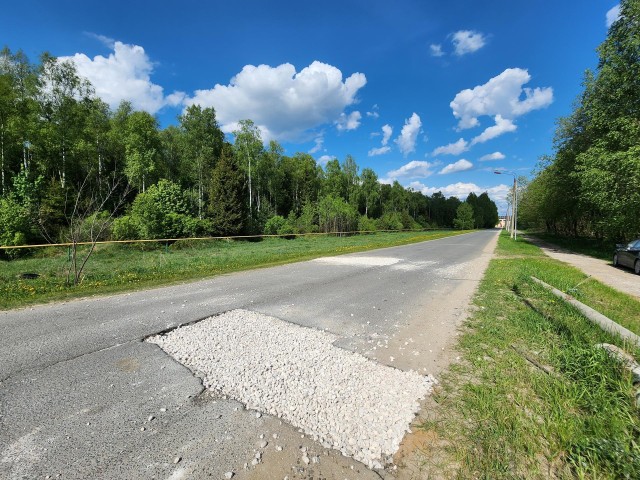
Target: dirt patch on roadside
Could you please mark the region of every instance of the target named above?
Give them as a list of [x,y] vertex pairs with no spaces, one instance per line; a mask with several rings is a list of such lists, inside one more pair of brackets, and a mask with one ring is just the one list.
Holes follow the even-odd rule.
[[[461,327],[473,308],[472,299],[494,253],[498,238],[498,234],[483,250],[481,256],[467,265],[465,269],[450,274],[464,281],[444,299],[437,312],[429,312],[430,324],[414,323],[407,325],[389,344],[389,351],[397,350],[401,346],[411,346],[411,352],[418,352],[417,355],[406,355],[401,358],[400,368],[411,368],[422,372],[426,370],[437,377],[459,359],[455,346]],[[421,409],[412,427],[412,432],[406,435],[398,451],[394,456],[394,464],[398,467],[392,477],[399,479],[423,479],[446,478],[455,468],[445,451],[446,443],[434,430],[425,430],[419,426],[436,415],[439,407],[432,394],[422,401]],[[407,338],[415,340],[406,345]]]

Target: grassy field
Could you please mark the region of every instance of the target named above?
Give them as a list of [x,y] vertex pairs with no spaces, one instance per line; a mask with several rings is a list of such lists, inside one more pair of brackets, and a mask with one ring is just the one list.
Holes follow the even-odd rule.
[[[441,383],[428,408],[430,415],[422,426],[430,442],[425,444],[424,477],[503,479],[592,478],[640,478],[640,414],[636,407],[631,375],[595,344],[603,342],[624,345],[589,322],[576,311],[530,280],[533,275],[565,291],[580,283],[584,275],[572,268],[544,256],[538,248],[523,241],[514,242],[503,235],[499,240],[496,258],[491,262],[474,301],[476,310],[464,326],[458,347],[460,358],[442,378]],[[576,288],[578,298],[619,321],[626,319],[627,327],[640,334],[640,303],[590,280]],[[640,349],[627,347],[627,351],[639,358]]]
[[[39,249],[34,257],[9,261],[0,261],[0,309],[14,308],[51,301],[151,287],[249,269],[276,265],[319,257],[425,241],[463,233],[459,231],[430,231],[426,232],[410,232],[380,233],[345,237],[327,236],[300,237],[293,239],[269,238],[262,241],[179,241],[165,249],[165,245],[154,244],[143,247],[131,245],[99,245],[87,264],[82,281],[78,286],[67,285],[68,257],[66,248],[56,247]],[[37,273],[40,277],[30,280],[19,278],[23,273]]]

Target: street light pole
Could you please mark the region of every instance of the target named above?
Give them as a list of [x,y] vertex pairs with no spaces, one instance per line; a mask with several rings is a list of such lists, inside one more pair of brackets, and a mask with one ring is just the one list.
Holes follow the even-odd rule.
[[517,185],[517,178],[514,173],[513,194],[514,201],[513,210],[513,236],[514,240],[517,240],[517,218],[518,208]]
[[516,240],[517,240],[517,214],[518,210],[517,203],[518,200],[517,195],[517,177],[514,172],[506,171],[500,171],[496,170],[493,174],[507,174],[513,176],[513,200],[511,224],[512,227],[510,236]]

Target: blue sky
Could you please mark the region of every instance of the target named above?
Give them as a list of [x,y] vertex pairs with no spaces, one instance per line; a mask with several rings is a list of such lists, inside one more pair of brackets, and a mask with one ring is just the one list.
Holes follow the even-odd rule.
[[0,20],[0,41],[14,51],[22,49],[34,62],[43,51],[75,61],[80,72],[92,81],[98,94],[114,107],[123,98],[157,115],[163,127],[176,122],[176,116],[190,103],[215,107],[223,129],[229,133],[239,119],[250,118],[260,126],[266,139],[277,139],[288,153],[309,152],[320,162],[352,154],[360,168],[373,168],[384,182],[394,180],[430,195],[436,191],[465,198],[469,191],[488,191],[502,211],[510,177],[492,173],[496,168],[530,176],[540,156],[551,153],[556,118],[569,114],[575,97],[580,93],[584,70],[597,66],[596,47],[605,39],[617,2],[604,0],[523,1],[349,0],[317,2],[291,1],[120,1],[98,2],[21,0],[4,5]]

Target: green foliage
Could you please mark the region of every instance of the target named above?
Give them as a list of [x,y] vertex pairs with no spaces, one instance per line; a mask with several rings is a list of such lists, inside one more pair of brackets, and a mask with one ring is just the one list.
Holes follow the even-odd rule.
[[[30,229],[29,221],[29,213],[26,207],[10,198],[0,198],[0,245],[22,245],[27,244],[27,240]],[[14,257],[22,253],[18,250],[7,250],[2,252],[10,257]]]
[[224,136],[218,125],[214,108],[202,108],[198,105],[192,105],[187,108],[184,114],[179,117],[181,135],[179,139],[182,157],[182,171],[187,173],[187,177],[191,183],[197,186],[197,193],[198,217],[202,219],[205,199],[205,185],[210,182],[211,172],[217,159],[220,155],[223,146]]
[[[256,197],[260,195],[254,185],[260,184],[256,179],[256,171],[259,160],[263,157],[263,145],[259,128],[252,120],[246,119],[239,122],[238,129],[233,132],[235,139],[233,147],[233,157],[238,170],[242,172],[246,181],[246,193],[248,196],[247,210],[250,221],[253,216],[253,211],[256,206]],[[221,226],[221,225],[215,228],[231,231],[234,229],[229,225]]]
[[278,234],[281,228],[286,224],[286,220],[283,216],[275,215],[268,220],[265,225],[264,229],[264,233],[268,235],[273,235]]
[[232,150],[225,146],[213,172],[209,192],[210,202],[208,206],[207,213],[212,226],[213,235],[237,235],[243,230],[245,219],[245,205],[243,201],[245,192],[245,185],[243,175],[235,161]]
[[358,215],[354,207],[350,205],[342,198],[328,195],[319,201],[318,206],[319,229],[323,232],[348,232],[356,229],[358,220]]
[[373,210],[380,197],[380,185],[377,174],[371,168],[365,168],[362,172],[361,179],[360,194],[361,200],[364,205],[364,209],[363,213],[366,217],[370,215],[370,210]]
[[393,231],[402,230],[404,227],[402,220],[402,216],[397,212],[390,212],[385,214],[377,220],[377,226],[378,230],[391,230]]
[[402,225],[402,229],[409,230],[413,230],[422,228],[420,224],[410,215],[408,211],[404,211],[400,214]]
[[[13,178],[13,188],[10,194],[4,197],[0,197],[0,245],[23,245],[28,243],[35,235],[33,219],[35,218],[36,211],[38,190],[42,183],[42,176],[32,181],[26,172],[22,171]],[[8,256],[16,256],[24,253],[17,250],[6,250]]]
[[190,228],[191,209],[188,204],[186,196],[180,186],[168,180],[161,180],[156,184],[148,188],[146,192],[138,194],[131,207],[130,216],[140,225],[139,234],[142,238],[177,238],[188,235]]
[[161,149],[157,120],[147,112],[132,112],[127,119],[124,133],[125,161],[124,172],[131,184],[136,186],[142,192],[146,192],[146,186],[150,184],[158,167],[157,166]]
[[475,224],[477,228],[494,228],[498,223],[499,217],[497,207],[495,203],[488,196],[487,192],[483,192],[478,198],[477,207],[482,213],[483,222]]
[[316,204],[309,202],[303,206],[301,214],[295,219],[295,230],[299,233],[315,233],[319,232],[319,212]]
[[347,195],[347,178],[342,168],[338,159],[332,159],[327,162],[325,166],[325,173],[323,193],[324,196],[332,196],[335,198],[341,198],[346,199]]
[[637,188],[640,180],[640,58],[640,0],[623,0],[620,4],[620,18],[610,27],[607,39],[598,47],[599,63],[596,73],[588,71],[585,76],[584,90],[570,116],[559,120],[555,141],[555,154],[542,163],[540,172],[524,192],[520,211],[525,224],[540,226],[553,233],[573,236],[586,235],[622,241],[640,235],[640,218],[637,214],[640,203],[640,195]]
[[[451,226],[459,200],[436,193],[431,198],[398,184],[381,185],[376,173],[368,167],[361,170],[353,156],[331,160],[323,168],[311,154],[299,152],[289,156],[275,140],[264,146],[260,126],[247,119],[239,122],[232,145],[225,143],[214,109],[191,105],[178,118],[178,124],[161,129],[156,118],[124,101],[114,110],[97,97],[92,86],[79,75],[73,62],[45,54],[33,65],[23,52],[0,51],[0,196],[5,199],[2,215],[12,219],[0,227],[7,242],[55,242],[68,240],[71,235],[82,239],[97,210],[116,212],[110,238],[120,239],[249,234],[286,229],[298,233],[341,230],[352,231],[362,222],[371,227],[374,221],[389,229],[412,229],[427,225]],[[265,229],[268,220],[276,215],[286,219],[286,225]],[[26,224],[12,220],[18,208]],[[218,169],[225,148],[226,163]]]
[[141,238],[142,227],[139,221],[138,217],[130,215],[123,215],[123,216],[116,218],[113,223],[111,228],[112,232],[112,238],[115,240],[133,240]]
[[[593,228],[607,237],[615,239],[630,237],[635,237],[640,234],[640,220],[637,215],[640,210],[640,140],[638,144],[624,151],[611,151],[599,142],[577,157],[577,175],[581,182],[581,190],[584,200],[590,204],[596,206],[601,215],[592,220]],[[640,123],[636,124],[633,129],[636,137],[640,139]]]
[[489,197],[485,191],[479,196],[472,192],[468,196],[465,202],[471,206],[473,210],[473,226],[476,228],[494,228],[497,224],[499,219],[498,214],[497,207],[493,201]]
[[298,234],[303,233],[299,228],[299,219],[292,210],[288,216],[285,221],[285,223],[276,231],[280,235],[285,235]]
[[111,230],[113,222],[110,212],[104,211],[100,211],[92,214],[81,220],[78,230],[78,234],[75,240],[84,242],[89,241],[103,241],[108,240],[111,236]]
[[370,219],[365,215],[361,215],[358,220],[358,231],[363,232],[372,232],[378,230],[378,222],[374,219]]
[[463,230],[474,229],[474,214],[473,207],[469,204],[465,202],[460,204],[457,209],[456,217],[454,220],[454,224],[455,228]]

